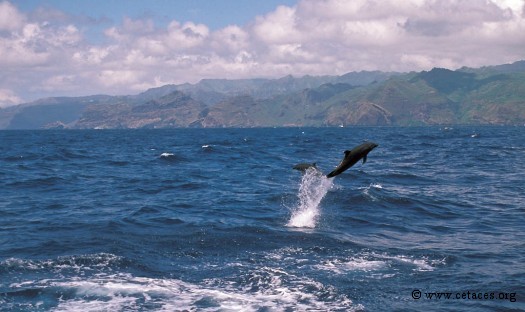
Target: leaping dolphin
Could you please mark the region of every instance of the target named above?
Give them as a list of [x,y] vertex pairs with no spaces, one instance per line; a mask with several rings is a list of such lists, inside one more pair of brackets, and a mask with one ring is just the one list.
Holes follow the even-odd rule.
[[316,163],[315,162],[313,163],[302,163],[296,164],[293,168],[293,169],[298,170],[304,172],[309,169],[312,168],[318,170]]
[[361,159],[363,159],[363,164],[366,163],[368,153],[378,146],[378,144],[371,142],[366,142],[362,144],[355,147],[351,150],[346,150],[344,159],[340,163],[333,171],[327,174],[327,178],[331,178],[336,176],[340,174],[355,164]]

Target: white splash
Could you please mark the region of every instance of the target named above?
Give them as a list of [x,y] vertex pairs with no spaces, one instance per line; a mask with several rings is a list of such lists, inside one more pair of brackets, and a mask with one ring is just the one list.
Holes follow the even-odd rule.
[[309,168],[302,177],[301,183],[300,184],[298,196],[299,200],[297,207],[293,209],[292,214],[287,226],[292,227],[298,227],[315,228],[320,212],[319,204],[333,184],[333,179],[326,178],[320,171],[314,168]]

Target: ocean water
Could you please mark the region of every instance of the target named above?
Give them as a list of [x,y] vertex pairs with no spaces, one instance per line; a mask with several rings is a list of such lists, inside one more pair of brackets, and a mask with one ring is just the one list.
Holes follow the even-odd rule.
[[[36,131],[0,131],[0,311],[403,311],[524,311],[525,303],[525,127],[451,127],[399,128],[352,127],[346,128],[221,129]],[[325,174],[340,162],[344,151],[366,140],[380,144],[369,154],[367,164],[360,163],[331,180],[313,171],[303,173],[291,169],[298,162],[315,162]]]

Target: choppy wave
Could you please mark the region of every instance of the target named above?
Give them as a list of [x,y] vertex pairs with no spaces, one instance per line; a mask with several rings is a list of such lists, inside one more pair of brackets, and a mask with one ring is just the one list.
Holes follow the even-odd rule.
[[[1,264],[11,270],[40,270],[51,269],[56,273],[65,274],[75,270],[79,275],[71,277],[52,277],[39,280],[10,283],[9,290],[0,293],[1,310],[24,310],[41,309],[53,311],[133,311],[145,309],[159,311],[223,311],[259,311],[268,309],[274,311],[302,310],[319,311],[348,311],[361,310],[363,305],[354,305],[348,297],[339,294],[331,287],[303,276],[298,276],[279,268],[264,266],[250,269],[238,276],[207,279],[200,283],[185,282],[174,278],[156,278],[136,276],[130,273],[112,272],[124,261],[120,257],[109,254],[101,254],[78,257],[67,257],[56,260],[30,261],[10,259]],[[33,302],[18,302],[20,298],[26,298]]]
[[[42,301],[26,308],[45,308],[54,311],[135,311],[145,309],[159,311],[258,311],[269,309],[275,311],[299,310],[322,311],[351,311],[363,309],[359,305],[354,307],[349,299],[343,298],[339,299],[334,302],[326,301],[319,298],[331,292],[318,283],[306,281],[291,288],[280,284],[279,272],[272,272],[271,280],[275,284],[268,288],[259,286],[258,277],[265,274],[264,269],[252,277],[254,285],[246,288],[249,290],[236,289],[232,286],[223,283],[219,286],[193,284],[174,279],[157,279],[132,276],[128,274],[102,275],[85,280],[49,280],[21,285],[25,289],[24,293],[29,294],[38,293],[39,297],[55,297],[56,303],[49,307]],[[255,286],[259,291],[250,291]],[[16,289],[18,285],[11,286]]]
[[285,248],[253,255],[261,263],[253,263],[241,261],[228,263],[223,269],[227,272],[234,268],[234,274],[204,279],[200,282],[191,282],[169,277],[157,278],[137,275],[121,271],[132,264],[128,260],[113,254],[98,254],[60,257],[48,260],[26,260],[11,258],[0,263],[5,273],[16,274],[26,272],[45,273],[47,278],[13,282],[0,291],[1,310],[28,310],[40,309],[54,311],[137,311],[145,309],[159,311],[223,311],[259,311],[263,310],[280,311],[297,310],[320,311],[360,311],[366,308],[362,304],[353,302],[349,297],[339,292],[336,287],[314,279],[301,272],[300,267],[310,267],[312,273],[325,271],[335,275],[364,274],[374,279],[388,279],[411,272],[421,272],[430,271],[448,264],[444,258],[418,257],[361,251],[354,254],[346,252],[334,257],[332,253],[324,254],[330,250],[315,247],[310,249],[296,248]]
[[438,267],[446,265],[446,258],[436,259],[430,259],[427,257],[415,258],[411,256],[381,254],[365,252],[357,255],[341,259],[332,259],[326,260],[316,266],[317,268],[330,271],[337,274],[346,274],[357,271],[370,272],[377,272],[383,274],[384,278],[394,277],[401,272],[414,271],[432,271]]
[[159,155],[159,158],[162,160],[173,162],[184,160],[186,159],[183,156],[175,154],[175,153],[168,152],[164,152]]
[[[357,127],[306,129],[188,129],[119,131],[0,131],[0,311],[221,311],[236,310],[253,311],[442,310],[521,310],[524,302],[454,301],[446,304],[412,299],[410,290],[433,291],[477,290],[486,291],[524,291],[523,261],[525,172],[523,127],[458,127],[445,130],[438,127],[416,128],[363,128]],[[341,152],[366,139],[380,143],[369,155],[366,164],[359,163],[332,180],[312,171],[302,176],[290,167],[297,162],[316,162],[319,168],[331,168],[340,161]]]

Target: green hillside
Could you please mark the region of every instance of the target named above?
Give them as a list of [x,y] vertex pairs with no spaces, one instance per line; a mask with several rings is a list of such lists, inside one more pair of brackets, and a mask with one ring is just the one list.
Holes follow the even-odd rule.
[[137,95],[115,97],[109,96],[96,96],[72,98],[50,98],[0,110],[0,129],[78,128],[150,128],[197,127],[265,127],[379,125],[399,125],[404,126],[446,124],[525,124],[525,60],[517,63],[476,69],[464,68],[455,71],[439,68],[421,72],[408,74],[372,72],[349,73],[342,76],[306,76],[297,78],[289,76],[278,79],[204,80],[196,84],[170,85],[148,90]]

